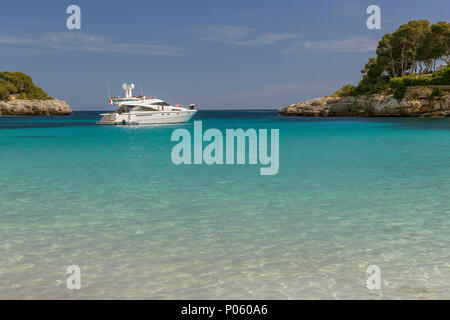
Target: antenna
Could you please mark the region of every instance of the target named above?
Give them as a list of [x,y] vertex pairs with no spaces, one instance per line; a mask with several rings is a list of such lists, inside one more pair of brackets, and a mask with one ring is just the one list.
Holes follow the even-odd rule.
[[140,86],[141,96],[143,96],[142,83],[143,82],[140,82]]

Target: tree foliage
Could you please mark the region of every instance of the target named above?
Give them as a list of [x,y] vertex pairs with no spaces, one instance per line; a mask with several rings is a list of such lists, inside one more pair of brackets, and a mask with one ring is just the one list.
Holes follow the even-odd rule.
[[[431,25],[428,20],[413,20],[399,27],[395,32],[385,34],[378,43],[376,51],[377,57],[370,58],[361,72],[363,75],[362,79],[352,93],[358,95],[363,94],[384,93],[389,92],[392,87],[390,84],[390,79],[404,77],[411,75],[424,75],[432,73],[436,70],[436,64],[439,60],[450,64],[450,23],[444,22],[440,22]],[[446,82],[441,84],[450,84],[450,82],[445,77],[439,80]],[[418,81],[427,82],[427,80],[416,80]],[[400,90],[398,86],[396,89]]]
[[30,76],[24,73],[20,72],[11,72],[5,71],[0,73],[0,100],[7,100],[9,96],[15,94],[20,98],[27,99],[40,99],[38,100],[52,99],[42,89],[34,84]]

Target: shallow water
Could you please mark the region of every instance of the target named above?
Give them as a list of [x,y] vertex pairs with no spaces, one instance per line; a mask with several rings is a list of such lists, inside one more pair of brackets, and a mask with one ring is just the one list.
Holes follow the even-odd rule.
[[[275,128],[280,130],[280,170],[276,176],[260,176],[259,165],[174,165],[170,157],[172,146],[170,135],[175,128],[193,129],[192,123],[174,126],[142,127],[102,127],[93,125],[99,118],[98,113],[79,112],[69,117],[1,117],[0,125],[0,298],[62,298],[229,299],[336,299],[450,298],[450,119],[407,119],[287,118],[278,116],[275,111],[199,111],[194,120],[202,120],[204,129],[217,128],[224,132],[226,128]],[[75,264],[82,268],[82,290],[67,290],[66,285],[66,267]],[[381,290],[366,289],[366,267],[377,264],[381,270]]]

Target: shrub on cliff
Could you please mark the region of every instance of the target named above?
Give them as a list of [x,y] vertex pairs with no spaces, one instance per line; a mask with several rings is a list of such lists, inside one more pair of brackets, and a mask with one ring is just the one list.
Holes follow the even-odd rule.
[[0,100],[7,100],[9,95],[9,93],[5,86],[1,83],[0,84]]
[[439,88],[434,88],[432,92],[427,95],[428,102],[429,101],[431,101],[436,98],[442,98],[447,96],[448,94],[447,92]]
[[356,87],[350,84],[347,84],[342,87],[342,88],[335,92],[332,96],[337,97],[344,97],[349,96],[353,96],[357,93],[355,91]]
[[8,100],[9,95],[16,94],[22,98],[43,100],[52,99],[48,94],[39,87],[34,84],[31,77],[21,72],[11,72],[5,71],[0,73],[0,100]]
[[426,75],[420,75],[414,74],[402,77],[391,78],[389,82],[391,88],[396,88],[404,86],[414,86],[437,85],[450,85],[450,67],[447,67],[446,69],[439,71]]
[[416,86],[439,85],[450,85],[450,67],[447,67],[446,69],[426,75],[419,75],[415,74],[402,77],[397,77],[389,79],[389,86],[393,91],[395,99],[401,100],[403,97],[407,87],[410,86]]

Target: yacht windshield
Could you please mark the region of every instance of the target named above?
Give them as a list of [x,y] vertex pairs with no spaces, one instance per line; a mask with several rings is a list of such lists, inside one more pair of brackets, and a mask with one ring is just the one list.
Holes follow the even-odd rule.
[[165,106],[169,106],[169,104],[163,101],[157,101],[159,102],[154,102],[150,104],[153,105],[158,105]]

